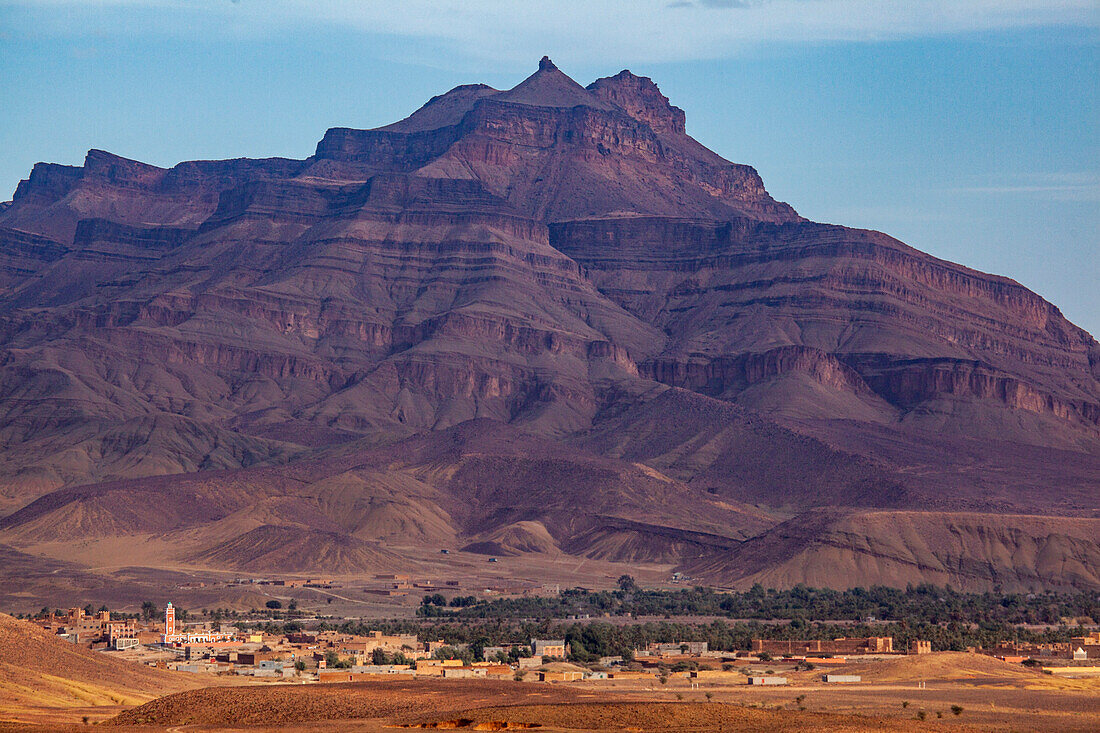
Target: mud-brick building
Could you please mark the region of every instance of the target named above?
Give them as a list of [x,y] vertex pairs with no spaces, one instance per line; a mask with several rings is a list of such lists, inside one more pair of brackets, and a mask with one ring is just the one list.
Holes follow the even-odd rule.
[[877,637],[849,638],[844,637],[832,640],[773,640],[757,639],[752,641],[752,652],[757,653],[765,653],[784,656],[822,654],[893,654],[893,637]]
[[1075,660],[1079,658],[1077,654],[1078,650],[1084,653],[1084,658],[1091,660],[1100,659],[1100,631],[1096,631],[1083,636],[1075,637],[1071,637],[1070,646],[1073,651]]
[[557,640],[535,639],[531,642],[534,656],[538,656],[554,658],[564,658],[566,655],[566,644],[564,640]]
[[680,641],[682,642],[669,642],[651,643],[647,645],[646,650],[652,654],[665,655],[678,655],[683,654],[698,655],[705,654],[708,650],[708,642],[704,641],[697,642]]

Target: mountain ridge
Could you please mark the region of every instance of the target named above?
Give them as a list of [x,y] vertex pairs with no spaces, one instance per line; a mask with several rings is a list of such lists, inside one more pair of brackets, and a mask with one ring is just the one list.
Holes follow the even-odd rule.
[[[775,528],[806,511],[843,510],[822,532],[852,526],[887,533],[867,512],[966,511],[985,516],[1007,536],[1031,537],[1100,513],[1100,345],[1050,303],[1016,282],[932,257],[878,232],[810,222],[768,194],[755,168],[725,160],[686,135],[686,117],[651,80],[625,71],[581,87],[545,58],[535,73],[509,90],[466,84],[433,98],[404,120],[372,130],[330,128],[311,157],[191,161],[164,169],[92,149],[81,167],[38,163],[0,216],[0,542],[24,552],[43,540],[180,532],[190,561],[253,568],[267,560],[298,569],[332,560],[348,571],[370,562],[380,526],[396,521],[425,543],[446,540],[509,552],[563,553],[618,562],[665,562],[730,582],[729,557],[752,557],[759,576],[791,581],[821,553],[808,534],[776,541]],[[1087,573],[1061,578],[1052,563],[1039,578],[1008,562],[998,574],[1029,584],[1095,583]],[[337,511],[370,498],[401,509],[344,526]],[[1084,563],[1096,546],[1075,538],[1050,545]],[[998,562],[980,542],[967,542],[957,561]],[[159,511],[142,512],[137,496],[159,496]],[[426,452],[435,457],[422,465],[391,457]],[[907,521],[917,534],[934,532],[924,519]],[[282,555],[263,552],[279,542],[297,549]],[[292,497],[291,487],[311,486],[309,499]],[[774,573],[758,558],[773,551]],[[886,562],[883,579],[902,577]]]

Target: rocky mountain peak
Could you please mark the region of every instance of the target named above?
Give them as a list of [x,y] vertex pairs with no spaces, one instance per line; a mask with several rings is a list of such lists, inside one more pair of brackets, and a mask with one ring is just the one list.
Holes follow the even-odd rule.
[[432,97],[428,102],[405,119],[380,128],[387,131],[408,133],[426,131],[457,124],[473,107],[481,99],[498,94],[499,91],[485,84],[467,84],[458,86],[443,94]]
[[544,56],[539,64],[538,70],[515,87],[494,97],[496,100],[533,106],[564,108],[582,106],[605,110],[615,109],[599,97],[593,94],[557,68],[549,58]]
[[655,132],[684,134],[686,129],[686,117],[683,110],[671,104],[668,98],[662,94],[657,85],[648,77],[637,76],[628,70],[624,70],[615,76],[598,79],[587,87],[589,91],[604,100],[624,110],[631,116],[649,125]]

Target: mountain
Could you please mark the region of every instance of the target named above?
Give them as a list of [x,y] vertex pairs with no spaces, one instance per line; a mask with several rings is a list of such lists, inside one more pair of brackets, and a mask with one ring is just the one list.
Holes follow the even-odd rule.
[[[0,543],[31,553],[36,543],[166,533],[178,540],[177,561],[251,570],[399,566],[403,556],[378,545],[395,534],[430,548],[445,543],[493,553],[560,553],[620,562],[664,562],[731,585],[755,578],[836,585],[946,578],[923,550],[950,512],[967,512],[945,566],[985,565],[990,571],[966,577],[968,586],[1098,587],[1096,575],[1067,569],[1096,559],[1097,541],[1079,522],[1100,515],[1100,345],[1049,303],[1014,281],[936,259],[878,232],[810,222],[768,194],[756,170],[713,154],[686,133],[686,117],[650,80],[625,71],[582,87],[544,57],[535,73],[509,91],[468,84],[437,96],[403,121],[372,130],[331,128],[309,158],[184,162],[167,170],[93,149],[80,167],[38,163],[0,215]],[[876,539],[857,551],[875,562],[842,561],[843,572],[814,572],[823,535]],[[1010,549],[1024,541],[1058,548],[1064,561],[1038,564]],[[890,545],[901,526],[910,540]]]

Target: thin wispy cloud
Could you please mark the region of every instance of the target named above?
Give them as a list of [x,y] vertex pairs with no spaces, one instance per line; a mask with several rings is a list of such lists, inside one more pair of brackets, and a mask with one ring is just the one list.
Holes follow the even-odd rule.
[[1066,25],[1100,28],[1100,8],[1094,0],[911,0],[903,3],[881,0],[568,0],[546,3],[511,0],[402,0],[398,2],[354,2],[343,0],[0,0],[0,7],[18,8],[20,13],[8,13],[8,22],[34,21],[36,33],[88,32],[90,25],[98,32],[201,33],[255,34],[325,27],[431,41],[458,56],[506,62],[528,60],[535,51],[563,51],[575,64],[644,60],[654,62],[726,57],[758,44],[901,39],[958,33]]
[[984,180],[972,185],[949,189],[950,193],[980,195],[1017,195],[1062,201],[1085,202],[1100,202],[1100,173],[1071,171],[1072,172],[1029,173],[993,180]]

